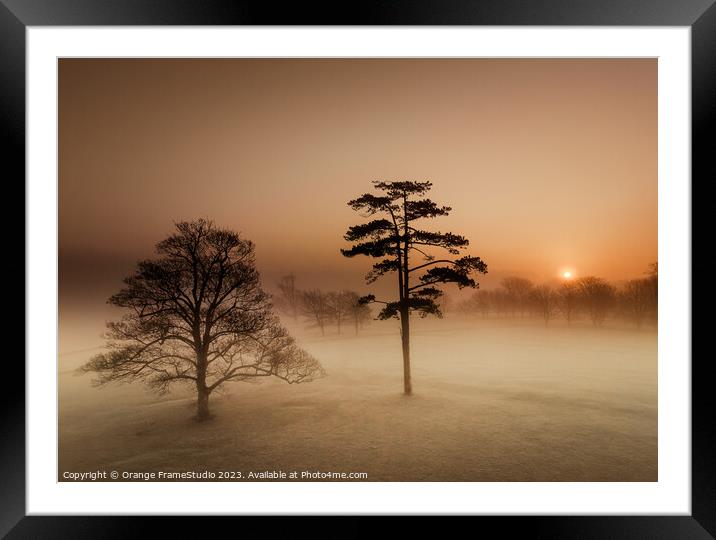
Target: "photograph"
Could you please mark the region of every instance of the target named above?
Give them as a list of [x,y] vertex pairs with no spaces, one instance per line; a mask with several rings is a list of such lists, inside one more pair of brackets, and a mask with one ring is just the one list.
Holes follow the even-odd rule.
[[655,58],[76,58],[57,59],[58,253],[57,482],[658,482],[658,284],[659,60]]

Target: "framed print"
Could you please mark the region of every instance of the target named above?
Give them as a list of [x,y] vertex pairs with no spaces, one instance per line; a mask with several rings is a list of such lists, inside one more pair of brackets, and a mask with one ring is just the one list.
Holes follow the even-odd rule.
[[667,3],[621,2],[595,7],[460,2],[433,6],[370,3],[352,19],[314,7],[277,13],[253,3],[127,4],[5,1],[2,7],[3,129],[17,178],[24,177],[26,208],[26,346],[24,367],[11,363],[3,426],[3,533],[10,537],[127,536],[158,516],[198,516],[161,525],[188,537],[210,516],[299,516],[468,515],[504,530],[553,537],[711,537],[716,530],[711,409],[705,358],[692,353],[692,179],[713,173],[707,136],[713,124],[715,8],[708,2]]

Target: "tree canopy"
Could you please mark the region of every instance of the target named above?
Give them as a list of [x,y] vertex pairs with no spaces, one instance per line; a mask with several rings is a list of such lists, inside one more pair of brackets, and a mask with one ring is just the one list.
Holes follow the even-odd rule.
[[299,347],[273,314],[269,297],[261,288],[259,274],[255,266],[253,243],[228,230],[218,228],[208,220],[177,223],[175,232],[156,245],[157,258],[140,262],[135,273],[124,279],[124,287],[107,301],[111,304],[127,311],[121,320],[108,323],[108,352],[95,356],[81,369],[97,373],[96,383],[141,380],[162,392],[171,384],[182,382],[196,385],[199,399],[199,417],[208,415],[208,395],[223,383],[273,375],[289,383],[308,382],[324,373],[317,360]]
[[[389,272],[399,272],[399,299],[392,301],[380,301],[373,295],[367,295],[360,300],[364,303],[376,302],[385,304],[378,316],[381,319],[398,318],[402,307],[418,312],[421,316],[432,315],[441,316],[439,305],[436,301],[443,293],[438,286],[452,282],[460,288],[479,286],[471,274],[476,273],[487,273],[487,266],[479,257],[466,255],[457,259],[439,258],[427,252],[431,248],[440,248],[452,255],[457,255],[470,244],[466,237],[450,232],[434,232],[415,227],[415,222],[422,219],[450,215],[451,207],[441,206],[427,198],[413,198],[422,196],[432,188],[432,183],[408,181],[390,182],[377,181],[372,184],[382,195],[368,193],[350,201],[348,205],[366,217],[381,216],[366,223],[350,226],[343,239],[356,244],[340,252],[347,257],[362,255],[383,259],[374,265],[366,277],[367,283],[372,283]],[[419,257],[420,262],[411,266],[413,256]]]

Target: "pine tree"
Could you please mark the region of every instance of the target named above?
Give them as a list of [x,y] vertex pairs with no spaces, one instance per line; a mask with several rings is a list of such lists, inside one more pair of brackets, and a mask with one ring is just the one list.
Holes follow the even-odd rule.
[[[384,305],[377,318],[383,320],[394,318],[400,320],[404,374],[404,393],[409,396],[412,392],[410,365],[410,313],[417,312],[422,318],[429,315],[442,316],[437,300],[443,293],[437,286],[448,283],[454,283],[460,288],[468,287],[477,288],[479,284],[471,277],[472,273],[487,273],[487,265],[478,257],[465,255],[459,258],[438,258],[430,252],[438,248],[456,257],[470,243],[465,237],[449,232],[432,232],[415,227],[418,220],[447,216],[452,208],[438,205],[430,199],[420,198],[432,188],[432,183],[409,181],[387,182],[372,182],[379,195],[368,193],[348,202],[349,207],[369,217],[377,216],[372,221],[350,227],[344,237],[346,241],[357,242],[348,249],[342,249],[341,253],[347,257],[364,255],[380,259],[366,276],[367,283],[371,283],[388,273],[397,273],[398,299],[383,301],[371,294],[361,298],[362,304],[377,303]],[[417,264],[413,262],[414,257],[419,257]]]

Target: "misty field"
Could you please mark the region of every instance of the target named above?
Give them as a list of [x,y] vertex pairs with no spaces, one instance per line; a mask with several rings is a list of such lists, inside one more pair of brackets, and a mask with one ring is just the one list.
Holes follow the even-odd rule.
[[289,385],[277,380],[226,385],[226,391],[211,397],[213,420],[202,423],[193,420],[196,404],[190,389],[157,396],[138,384],[92,388],[89,375],[78,376],[61,367],[59,385],[59,473],[108,470],[139,472],[222,471],[280,471],[366,472],[368,481],[657,481],[657,338],[654,330],[578,324],[568,329],[561,320],[547,327],[537,320],[470,320],[457,317],[441,320],[415,320],[411,339],[414,396],[402,396],[402,363],[398,323],[374,322],[357,336],[348,328],[339,336],[329,329],[323,338],[317,330],[288,325],[301,346],[321,361],[327,377],[308,384]]

